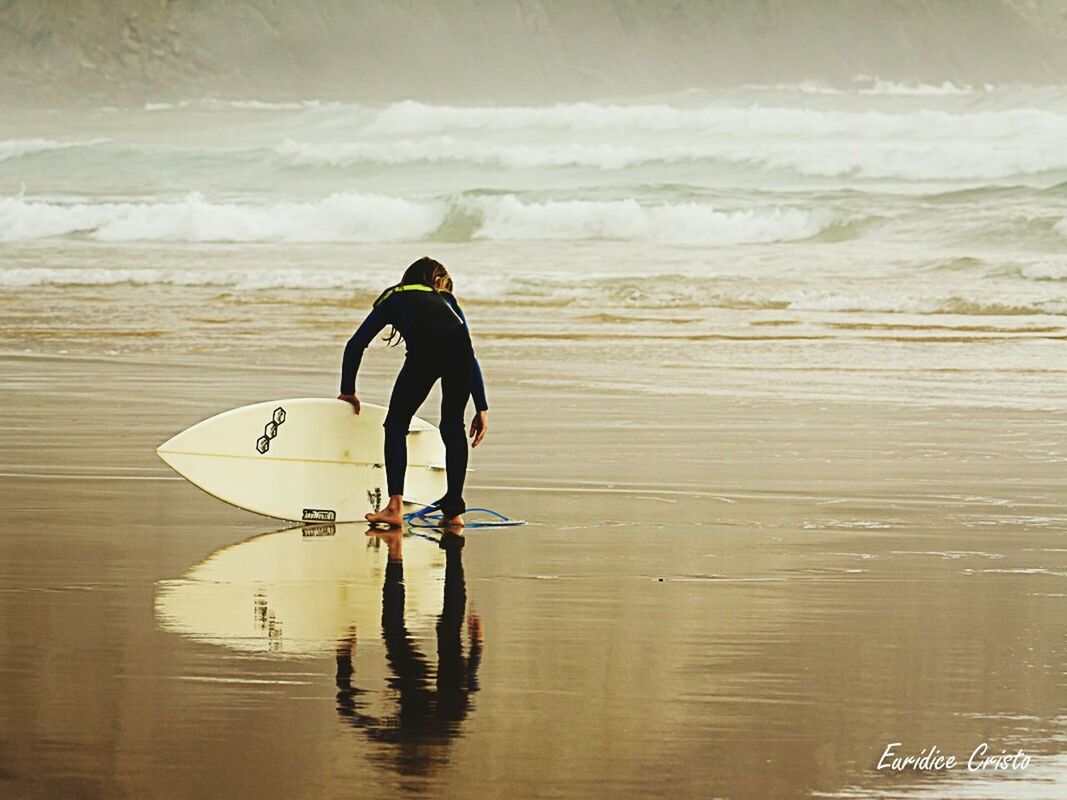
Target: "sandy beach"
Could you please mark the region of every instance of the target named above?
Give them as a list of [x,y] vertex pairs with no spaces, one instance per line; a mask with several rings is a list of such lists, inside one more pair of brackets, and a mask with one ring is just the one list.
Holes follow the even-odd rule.
[[[271,553],[311,553],[317,538],[221,504],[174,475],[152,453],[159,441],[221,409],[272,397],[332,395],[344,329],[321,324],[359,311],[325,309],[299,345],[256,331],[240,314],[217,324],[228,349],[184,348],[166,329],[176,306],[149,289],[111,288],[98,306],[128,317],[130,332],[109,356],[89,335],[4,326],[0,481],[4,517],[0,601],[4,622],[1,774],[18,797],[350,796],[392,797],[399,792],[455,796],[644,796],[669,786],[672,796],[788,797],[1052,796],[1063,783],[1063,602],[1067,568],[1063,411],[846,400],[656,394],[595,386],[589,374],[621,388],[640,351],[609,362],[570,346],[565,360],[551,355],[552,338],[526,337],[521,359],[505,322],[483,307],[477,347],[490,385],[492,433],[474,455],[467,499],[531,521],[521,529],[469,530],[461,557],[464,619],[454,634],[465,669],[474,646],[477,670],[463,688],[461,710],[441,720],[441,612],[447,559],[436,543],[412,534],[401,542],[409,577],[405,659],[379,624],[387,548],[353,525],[325,532],[357,568],[345,579],[309,558],[280,574]],[[966,755],[984,741],[997,753],[1023,749],[1034,761],[1024,773],[885,774],[873,768],[890,742]],[[359,391],[370,400],[387,391],[399,354],[373,349]],[[234,305],[219,293],[180,306],[205,319]],[[262,550],[271,568],[237,577],[229,572]],[[8,303],[41,320],[46,292]],[[330,612],[338,585],[359,599]],[[298,311],[275,314],[289,331],[300,324]],[[786,369],[760,375],[770,385],[790,380]],[[25,352],[34,336],[55,353]],[[91,321],[94,300],[79,300]],[[228,633],[229,618],[247,621]]]

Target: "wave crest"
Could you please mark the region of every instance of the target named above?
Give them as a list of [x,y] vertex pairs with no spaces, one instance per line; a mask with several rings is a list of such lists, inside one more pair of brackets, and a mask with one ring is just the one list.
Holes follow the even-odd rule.
[[85,140],[62,141],[36,138],[27,139],[0,140],[0,162],[38,153],[52,151],[95,146],[110,141],[105,138],[97,138]]
[[1020,273],[1022,277],[1030,280],[1041,281],[1067,281],[1067,262],[1040,262],[1025,266],[1020,269]]
[[893,112],[735,105],[688,107],[665,105],[560,104],[544,107],[473,107],[441,106],[407,101],[372,111],[351,141],[283,141],[274,151],[282,159],[293,165],[345,167],[355,165],[454,162],[515,169],[575,167],[615,170],[649,164],[715,162],[743,170],[782,171],[806,177],[925,180],[986,180],[1067,170],[1067,114],[1036,108],[956,112],[928,109]]
[[524,202],[513,195],[487,197],[461,196],[450,202],[443,200],[417,201],[383,195],[335,194],[314,202],[280,202],[262,205],[209,201],[196,192],[179,201],[134,203],[49,202],[0,197],[0,241],[17,241],[78,235],[101,241],[224,242],[360,242],[607,239],[685,245],[723,245],[798,240],[812,237],[834,222],[826,213],[788,208],[773,208],[721,211],[707,205],[691,202],[645,206],[633,200]]
[[146,203],[66,203],[30,201],[19,198],[0,198],[0,241],[15,241],[81,234],[102,241],[271,242],[379,242],[420,240],[436,230],[445,215],[441,204],[416,202],[380,195],[334,194],[315,202],[284,202],[262,205],[207,201],[197,192],[179,201]]
[[608,201],[590,201],[576,200],[525,203],[513,196],[503,196],[483,204],[483,221],[473,238],[501,240],[542,239],[567,240],[594,239],[649,241],[680,245],[730,245],[802,240],[817,235],[833,221],[829,215],[789,208],[751,209],[732,211],[719,211],[709,206],[691,202],[647,207],[632,200]]

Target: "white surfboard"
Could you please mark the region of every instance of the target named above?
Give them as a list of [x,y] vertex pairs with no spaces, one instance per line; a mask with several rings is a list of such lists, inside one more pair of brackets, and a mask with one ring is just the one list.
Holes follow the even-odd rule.
[[[161,581],[154,606],[161,627],[200,642],[224,646],[240,652],[316,655],[332,653],[339,643],[356,636],[367,642],[381,639],[383,586],[386,566],[386,546],[365,535],[366,525],[322,524],[261,535],[217,551],[176,580]],[[443,603],[445,555],[435,544],[416,537],[405,537],[403,547],[406,624],[412,632],[431,630]]]
[[[300,522],[338,522],[363,520],[364,514],[384,506],[388,500],[383,451],[385,407],[362,403],[360,415],[345,401],[322,398],[298,398],[253,404],[218,414],[186,429],[157,448],[157,455],[182,476],[213,496],[241,508],[275,518]],[[436,426],[414,417],[407,437],[408,465],[405,481],[405,501],[428,506],[447,491],[443,444]]]

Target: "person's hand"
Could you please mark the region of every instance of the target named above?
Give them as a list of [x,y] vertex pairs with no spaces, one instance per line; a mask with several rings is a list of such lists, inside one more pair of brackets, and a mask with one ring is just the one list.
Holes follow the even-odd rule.
[[472,447],[477,447],[485,437],[488,427],[487,411],[483,410],[477,412],[471,423],[469,435],[473,439],[472,443]]
[[356,414],[359,414],[361,406],[358,397],[354,394],[345,394],[343,393],[338,395],[337,399],[345,401],[352,405]]

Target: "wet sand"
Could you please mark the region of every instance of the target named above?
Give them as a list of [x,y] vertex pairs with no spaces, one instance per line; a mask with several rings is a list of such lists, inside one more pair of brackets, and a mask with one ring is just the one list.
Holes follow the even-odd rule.
[[[387,569],[390,543],[367,538],[357,525],[305,532],[227,507],[171,474],[152,454],[157,443],[205,416],[249,401],[335,392],[331,358],[262,360],[254,351],[170,356],[8,353],[0,357],[0,495],[4,521],[0,544],[0,792],[6,797],[366,796],[997,797],[1061,797],[1067,785],[1064,598],[1067,594],[1067,499],[1063,487],[1067,417],[1061,412],[735,396],[658,398],[578,385],[591,364],[559,364],[555,387],[527,380],[538,364],[512,361],[491,346],[483,350],[492,403],[490,438],[474,454],[467,501],[530,520],[525,528],[469,531],[462,551],[447,552],[425,536],[402,539],[407,593],[398,607],[396,573]],[[993,753],[1024,751],[1033,759],[1027,771],[890,775],[874,768],[890,741],[905,755],[933,746],[964,759],[983,741]],[[385,391],[394,364],[372,361],[360,392],[369,400]],[[334,558],[311,557],[322,536],[353,565],[350,580]]]

